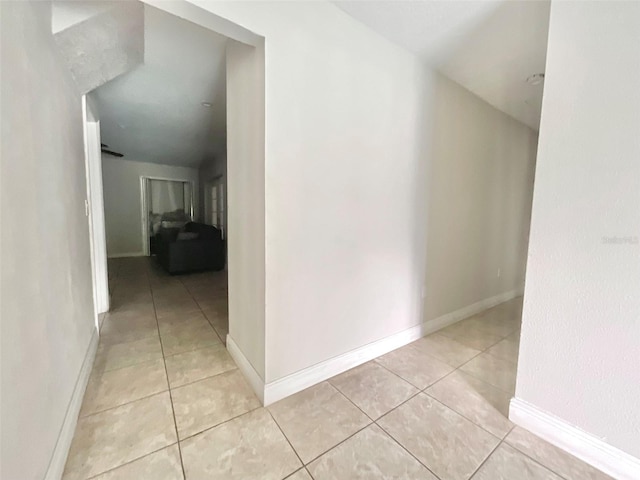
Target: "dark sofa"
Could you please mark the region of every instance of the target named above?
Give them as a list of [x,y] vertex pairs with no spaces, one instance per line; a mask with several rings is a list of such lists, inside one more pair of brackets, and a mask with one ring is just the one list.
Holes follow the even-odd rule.
[[161,266],[170,274],[184,273],[207,270],[220,270],[224,268],[225,262],[225,249],[220,230],[215,227],[199,223],[188,222],[182,230],[175,228],[161,228],[157,235],[157,258]]

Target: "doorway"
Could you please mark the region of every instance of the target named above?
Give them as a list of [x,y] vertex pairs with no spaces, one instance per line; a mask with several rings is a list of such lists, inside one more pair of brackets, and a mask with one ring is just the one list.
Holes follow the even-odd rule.
[[[229,352],[246,367],[242,369],[262,401],[265,370],[265,196],[264,173],[265,151],[265,116],[264,39],[227,19],[183,1],[169,2],[158,2],[143,0],[144,4],[229,38],[226,45],[226,131],[227,155],[219,157],[225,166],[222,170],[225,174],[215,189],[215,208],[210,209],[208,218],[204,214],[205,203],[213,203],[213,190],[209,196],[202,185],[202,175],[191,187],[191,196],[198,199],[193,212],[185,202],[184,209],[195,220],[205,223],[216,222],[224,232],[228,269]],[[157,170],[150,175],[132,167],[133,162],[129,162],[130,171],[137,173],[132,188],[124,192],[119,188],[110,190],[112,198],[116,198],[116,208],[123,208],[110,217],[131,223],[132,228],[118,229],[111,237],[115,240],[118,251],[109,253],[111,264],[127,263],[119,257],[149,255],[151,246],[139,236],[144,228],[144,239],[149,238],[148,208],[135,205],[144,195],[140,175],[163,180],[180,180]],[[105,142],[128,158],[141,159],[131,154],[134,144],[123,144],[108,141],[104,130]],[[133,124],[125,120],[115,124],[111,133],[133,131]],[[198,97],[195,106],[205,113],[211,106],[207,98]],[[114,164],[123,162],[119,158],[104,157],[101,162]],[[171,147],[176,143],[163,144],[164,136],[158,136],[155,145]],[[97,118],[106,122],[106,112],[100,107]],[[115,168],[111,168],[109,177],[119,179]],[[102,261],[107,272],[106,254]],[[171,155],[176,161],[184,157]],[[134,196],[127,195],[130,190],[135,191]],[[103,217],[103,230],[107,230]],[[117,78],[106,85],[113,85]],[[141,121],[134,125],[146,125]],[[167,88],[165,94],[172,93]],[[117,304],[114,296],[111,301]]]
[[161,228],[183,228],[186,223],[194,220],[194,183],[189,180],[141,176],[142,232],[145,256],[149,256],[155,253],[155,237]]

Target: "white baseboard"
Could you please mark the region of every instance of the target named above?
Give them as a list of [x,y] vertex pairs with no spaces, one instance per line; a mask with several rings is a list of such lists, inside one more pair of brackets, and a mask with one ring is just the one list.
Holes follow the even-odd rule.
[[45,480],[58,480],[62,477],[68,454],[75,431],[78,417],[81,407],[85,391],[92,369],[99,340],[98,332],[94,330],[91,340],[89,345],[67,409],[63,423],[45,476]]
[[118,258],[139,257],[145,256],[146,255],[142,252],[132,252],[128,253],[109,254],[107,258],[111,259]]
[[226,338],[226,345],[229,353],[258,397],[261,403],[265,406],[264,397],[264,381],[249,361],[242,352],[232,337],[228,334]]
[[619,480],[635,480],[640,479],[640,460],[612,446],[600,439],[520,399],[514,397],[510,403],[509,418],[512,422],[530,431],[545,440],[609,475]]
[[442,324],[442,327],[437,327],[439,329],[452,324],[488,309],[517,297],[523,295],[523,287],[484,299],[468,306],[437,318],[426,323]]
[[268,405],[341,373],[410,343],[424,336],[496,305],[502,303],[522,294],[522,289],[517,289],[492,297],[488,298],[458,310],[415,326],[314,365],[264,385],[263,404]]

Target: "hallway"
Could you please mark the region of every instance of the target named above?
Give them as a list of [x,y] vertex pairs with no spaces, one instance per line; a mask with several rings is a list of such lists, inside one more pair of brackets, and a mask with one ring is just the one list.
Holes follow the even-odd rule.
[[263,409],[224,347],[228,327],[226,271],[170,277],[147,258],[113,259],[109,265],[112,306],[103,323],[98,350],[65,471],[64,480],[185,479],[371,479],[376,478],[444,480],[549,479],[606,479],[605,475],[510,423],[507,419],[509,400],[514,393],[522,302],[520,297],[495,307],[269,406]]

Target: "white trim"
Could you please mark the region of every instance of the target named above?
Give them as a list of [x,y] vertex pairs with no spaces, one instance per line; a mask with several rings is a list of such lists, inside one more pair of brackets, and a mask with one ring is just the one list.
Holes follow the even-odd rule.
[[126,253],[112,254],[108,255],[108,258],[121,258],[134,257],[138,257],[145,256],[144,252],[129,252],[131,253]]
[[264,405],[268,405],[341,373],[410,343],[422,337],[468,317],[511,299],[522,294],[522,289],[516,289],[475,303],[466,307],[415,326],[314,365],[264,385]]
[[261,403],[264,405],[264,393],[265,389],[264,381],[249,361],[242,352],[232,337],[228,334],[226,338],[226,346],[229,353],[258,397]]
[[91,266],[93,281],[93,295],[96,327],[98,327],[97,315],[109,311],[109,299],[104,208],[100,132],[100,126],[93,108],[87,95],[83,95],[82,100],[86,185],[87,195],[86,204],[90,235]]
[[45,480],[59,480],[62,476],[71,444],[75,431],[85,391],[92,369],[98,345],[99,336],[96,330],[94,330],[79,374],[76,382],[54,450],[45,476]]
[[149,228],[148,224],[149,220],[147,212],[148,208],[147,204],[148,200],[148,179],[142,175],[140,178],[140,193],[141,197],[140,201],[141,217],[143,256],[150,256],[150,241]]
[[612,446],[601,439],[576,427],[557,417],[544,411],[525,401],[518,398],[513,398],[510,403],[509,418],[512,422],[530,431],[545,440],[609,475],[619,480],[632,480],[640,478],[640,460]]

